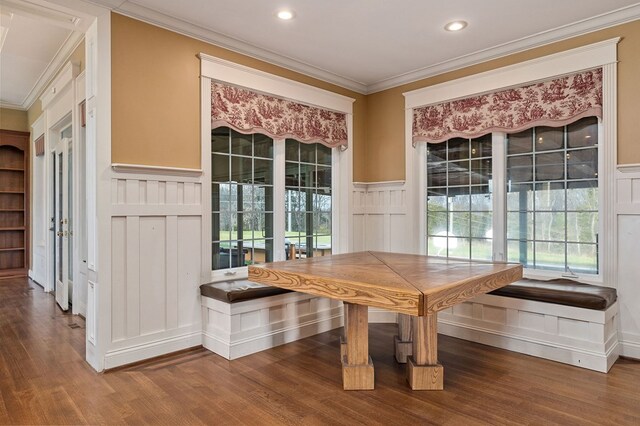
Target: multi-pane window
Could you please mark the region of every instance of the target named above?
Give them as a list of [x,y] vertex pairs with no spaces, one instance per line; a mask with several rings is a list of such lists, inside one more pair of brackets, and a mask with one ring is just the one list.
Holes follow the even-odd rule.
[[443,143],[427,144],[427,250],[429,255],[488,260],[492,259],[492,145],[491,134],[480,138],[472,139],[455,138]]
[[[427,251],[429,255],[488,260],[505,258],[501,246],[506,242],[506,260],[521,263],[528,269],[555,271],[563,275],[599,274],[598,251],[599,216],[598,167],[598,118],[588,117],[563,127],[537,127],[504,137],[488,135],[477,139],[452,139],[444,143],[427,145]],[[499,220],[506,211],[505,229],[493,229],[493,210]],[[493,199],[493,188],[507,188],[503,199]],[[492,247],[492,241],[501,242]]]
[[[261,134],[243,135],[225,126],[211,130],[212,218],[212,270],[219,270],[278,260],[284,254],[282,258],[322,256],[331,254],[332,180],[332,150],[320,144],[304,144],[292,139],[276,140]],[[284,194],[284,200],[274,200],[274,194]],[[273,235],[276,229],[284,229],[284,235]]]
[[269,261],[273,260],[273,200],[274,140],[262,134],[244,135],[225,127],[213,129],[211,139],[212,189],[212,270],[243,266],[254,263]]
[[598,134],[597,117],[587,117],[567,126],[557,128],[539,127],[508,136],[507,147],[507,246],[508,260],[520,262],[528,268],[555,270],[573,274],[583,273],[594,274],[599,273],[598,256]]
[[287,251],[287,256],[291,252],[290,247],[294,244],[296,257],[308,257],[331,254],[331,210],[332,206],[331,189],[331,170],[332,156],[331,149],[321,144],[306,144],[287,138],[285,148],[285,231]]

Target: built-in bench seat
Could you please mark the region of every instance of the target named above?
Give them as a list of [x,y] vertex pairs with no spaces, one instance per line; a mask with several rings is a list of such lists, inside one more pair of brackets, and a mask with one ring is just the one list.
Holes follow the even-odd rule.
[[[606,372],[618,356],[618,344],[616,326],[618,309],[616,289],[577,283],[570,280],[538,281],[525,279],[490,293],[439,312],[438,317],[440,333],[599,371]],[[263,285],[241,279],[237,280],[205,284],[201,286],[203,323],[203,346],[228,359],[233,359],[342,326],[342,302]],[[369,322],[395,322],[395,314],[388,311],[370,309]]]
[[616,326],[618,307],[616,290],[612,288],[578,283],[570,280],[541,281],[525,279],[440,312],[438,316],[439,331],[444,334],[599,371],[606,372],[616,360],[619,352]]
[[599,310],[605,310],[611,306],[617,299],[617,294],[616,289],[607,287],[592,285],[578,283],[568,279],[544,281],[524,279],[517,282],[491,292],[490,294],[502,296],[556,304],[581,308]]
[[229,303],[234,303],[272,296],[290,292],[290,290],[264,285],[246,280],[235,280],[231,281],[215,282],[201,285],[200,290],[202,296]]
[[327,331],[341,326],[343,309],[340,301],[310,295],[251,282],[245,279],[209,283],[200,286],[203,321],[203,346],[212,351],[228,359],[233,359]]

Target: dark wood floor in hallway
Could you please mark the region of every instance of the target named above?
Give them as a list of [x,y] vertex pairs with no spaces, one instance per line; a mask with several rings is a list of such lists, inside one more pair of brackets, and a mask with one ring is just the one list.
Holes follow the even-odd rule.
[[84,322],[80,317],[64,314],[55,305],[53,297],[26,279],[0,280],[0,424],[248,424],[253,425],[276,424],[461,424],[617,424],[640,425],[640,362],[620,359],[608,374],[602,374],[439,335],[439,357],[446,370],[444,391],[412,392],[406,384],[403,367],[394,362],[392,341],[396,328],[393,324],[375,324],[370,327],[371,353],[375,367],[376,387],[374,391],[346,392],[342,390],[341,370],[338,358],[340,329],[229,362],[201,348],[101,374],[95,373],[84,360]]

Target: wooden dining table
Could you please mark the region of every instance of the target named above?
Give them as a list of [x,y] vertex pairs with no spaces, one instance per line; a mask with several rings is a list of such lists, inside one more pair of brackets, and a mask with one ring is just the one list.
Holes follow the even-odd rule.
[[348,390],[368,390],[374,388],[374,367],[368,352],[368,307],[376,307],[398,312],[398,334],[395,338],[395,357],[398,362],[406,362],[407,381],[413,390],[443,390],[443,367],[437,361],[437,312],[482,294],[507,285],[522,278],[522,265],[502,262],[481,262],[408,254],[367,251],[277,262],[249,266],[249,280],[264,284],[344,301],[345,329],[341,350],[343,389]]

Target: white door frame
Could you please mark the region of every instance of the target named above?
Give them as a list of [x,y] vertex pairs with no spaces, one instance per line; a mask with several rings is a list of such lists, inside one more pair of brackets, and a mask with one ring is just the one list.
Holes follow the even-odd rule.
[[54,151],[56,160],[54,162],[53,173],[55,185],[53,186],[54,228],[54,252],[53,256],[54,272],[54,284],[56,301],[63,311],[69,310],[69,257],[70,255],[69,244],[73,237],[69,231],[69,157],[68,159],[69,149],[72,145],[70,138],[64,137],[56,145]]

